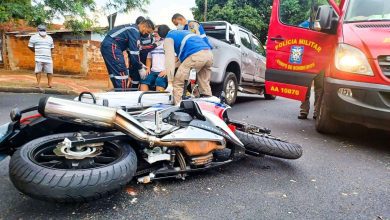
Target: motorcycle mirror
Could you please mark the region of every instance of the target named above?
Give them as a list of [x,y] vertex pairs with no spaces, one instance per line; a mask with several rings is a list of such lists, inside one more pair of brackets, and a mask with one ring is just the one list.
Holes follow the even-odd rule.
[[22,115],[19,109],[17,108],[13,108],[15,109],[12,109],[10,113],[10,117],[13,122],[19,121],[21,119]]

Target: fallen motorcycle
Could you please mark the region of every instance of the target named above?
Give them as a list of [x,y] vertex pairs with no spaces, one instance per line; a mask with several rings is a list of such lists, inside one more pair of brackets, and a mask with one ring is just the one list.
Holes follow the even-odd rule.
[[[88,103],[51,97],[41,99],[38,106],[22,110],[14,109],[11,113],[11,122],[0,127],[0,155],[10,155],[9,175],[12,182],[18,190],[27,195],[37,199],[60,202],[84,202],[102,198],[119,190],[134,179],[141,183],[148,183],[155,180],[170,178],[183,179],[192,172],[198,172],[228,164],[246,154],[259,157],[266,155],[287,159],[301,158],[302,152],[301,146],[284,141],[270,135],[269,129],[230,120],[226,111],[229,106],[206,99],[183,100],[179,106],[159,104],[146,108],[141,105],[136,108],[110,107],[109,100],[102,100],[101,105],[92,104],[98,102],[93,94],[89,94],[94,103]],[[145,99],[148,95],[153,97],[164,93],[136,93],[139,100]],[[39,113],[31,115],[35,110]]]

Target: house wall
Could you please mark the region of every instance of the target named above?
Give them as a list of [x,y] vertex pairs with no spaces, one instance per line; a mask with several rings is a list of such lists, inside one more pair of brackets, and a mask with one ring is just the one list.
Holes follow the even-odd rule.
[[[55,47],[52,54],[53,55],[54,73],[66,75],[99,79],[104,79],[108,78],[107,70],[103,59],[100,52],[100,42],[89,40],[63,40],[60,36],[53,35]],[[13,70],[25,69],[33,71],[35,66],[34,54],[28,47],[29,36],[16,36],[9,33],[6,37],[6,56],[3,58],[7,59],[6,68]]]

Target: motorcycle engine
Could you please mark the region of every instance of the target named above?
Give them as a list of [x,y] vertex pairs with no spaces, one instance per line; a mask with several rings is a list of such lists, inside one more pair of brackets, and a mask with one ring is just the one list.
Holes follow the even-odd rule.
[[213,154],[211,153],[203,156],[193,157],[190,158],[190,162],[191,166],[196,168],[201,167],[207,167],[213,160]]

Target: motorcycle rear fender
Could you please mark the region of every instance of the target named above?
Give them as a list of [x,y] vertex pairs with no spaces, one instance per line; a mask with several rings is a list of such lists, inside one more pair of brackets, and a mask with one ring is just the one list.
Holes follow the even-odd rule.
[[20,122],[11,122],[8,129],[7,133],[0,141],[0,154],[11,155],[15,152],[16,149],[33,140],[41,137],[57,133],[77,132],[82,131],[105,131],[107,130],[93,128],[84,126],[80,126],[56,120],[44,118],[45,117],[40,117],[33,119],[26,124],[20,124]]

